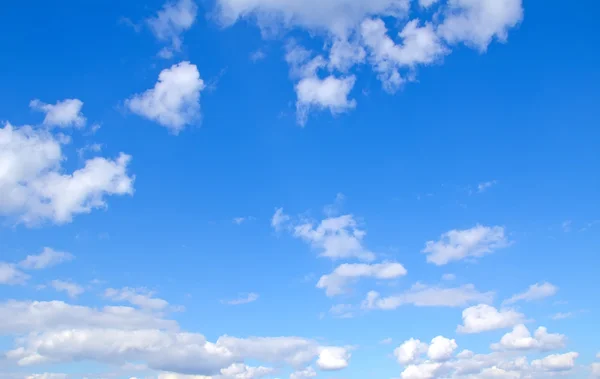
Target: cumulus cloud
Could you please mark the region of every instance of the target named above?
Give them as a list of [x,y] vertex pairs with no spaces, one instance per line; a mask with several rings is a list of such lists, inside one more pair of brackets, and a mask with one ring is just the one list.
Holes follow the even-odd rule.
[[19,266],[26,269],[36,269],[36,270],[48,268],[67,261],[74,259],[74,257],[72,254],[65,252],[57,251],[49,247],[45,247],[41,253],[37,255],[28,255],[24,260],[19,263]]
[[537,283],[530,286],[525,292],[517,294],[508,299],[504,301],[504,304],[513,304],[519,301],[526,301],[528,302],[538,300],[555,295],[559,288],[550,283],[545,282],[543,283]]
[[361,26],[361,35],[366,47],[370,52],[371,63],[385,89],[389,92],[395,92],[406,80],[399,71],[401,68],[414,70],[415,66],[419,64],[430,64],[439,60],[449,52],[444,46],[436,34],[432,23],[426,23],[421,27],[419,20],[410,20],[399,33],[399,37],[402,38],[403,44],[397,44],[387,35],[388,31],[382,19],[366,19]]
[[200,119],[200,92],[205,89],[205,83],[201,78],[196,65],[184,61],[161,71],[154,87],[140,94],[136,94],[125,102],[126,106],[134,113],[153,121],[167,128],[174,134],[178,134],[188,125]]
[[298,124],[304,126],[307,120],[309,112],[313,109],[322,110],[327,109],[334,115],[342,113],[356,106],[356,101],[348,98],[356,79],[354,75],[342,77],[337,77],[333,75],[328,75],[323,78],[319,77],[318,71],[327,66],[327,61],[321,56],[311,58],[309,52],[298,46],[292,45],[287,48],[286,60],[291,67],[292,75],[298,80],[295,87],[297,98],[296,106],[297,120]]
[[427,352],[428,346],[426,343],[424,343],[417,339],[411,338],[403,343],[394,350],[394,355],[400,364],[405,365],[415,363],[419,359],[421,355]]
[[169,304],[167,301],[162,299],[153,297],[154,293],[144,288],[132,288],[126,287],[119,289],[109,288],[104,291],[104,296],[114,301],[125,301],[142,309],[153,310],[157,311],[165,309]]
[[54,104],[47,104],[35,99],[30,102],[30,107],[35,110],[45,113],[43,124],[50,127],[58,127],[62,128],[71,127],[82,127],[86,124],[86,119],[82,113],[83,102],[78,99],[67,99],[60,101],[58,101]]
[[350,355],[346,348],[331,346],[321,346],[317,341],[296,337],[259,337],[241,338],[223,336],[210,343],[202,334],[180,331],[176,322],[162,319],[159,314],[128,307],[107,307],[100,309],[71,305],[61,302],[24,302],[10,301],[0,304],[0,317],[5,320],[0,327],[0,335],[16,335],[14,348],[6,353],[6,361],[23,366],[31,366],[46,363],[61,363],[88,361],[114,365],[121,365],[131,362],[144,363],[149,369],[170,373],[185,375],[202,375],[225,379],[257,378],[272,373],[271,369],[263,366],[251,367],[244,364],[246,360],[255,360],[279,366],[304,367],[314,361],[323,370],[338,370],[347,366]]
[[474,47],[484,52],[494,38],[501,42],[506,42],[508,35],[508,31],[520,23],[523,18],[522,0],[448,0],[448,6],[445,19],[438,28],[438,33],[451,44],[462,42]]
[[437,377],[438,373],[442,367],[442,363],[429,362],[426,362],[415,365],[410,365],[404,369],[404,370],[401,374],[401,379],[432,379]]
[[546,372],[555,372],[566,371],[572,369],[575,365],[575,360],[580,355],[576,352],[568,352],[570,353],[550,355],[541,359],[532,361],[531,364],[532,367],[542,370]]
[[514,310],[506,309],[498,310],[492,306],[485,304],[480,304],[466,309],[462,312],[463,325],[459,325],[457,328],[457,332],[462,333],[479,333],[498,329],[509,328],[524,321],[524,315]]
[[418,364],[421,359],[421,356],[426,353],[429,360],[435,362],[444,362],[450,359],[458,346],[455,340],[440,336],[438,336],[433,338],[430,344],[424,343],[417,339],[412,338],[406,341],[394,350],[394,355],[399,363],[405,366]]
[[105,197],[111,195],[124,195],[133,193],[133,177],[126,174],[131,157],[122,153],[114,160],[98,157],[86,161],[84,167],[67,174],[61,164],[65,158],[62,152],[62,146],[66,141],[43,130],[37,130],[27,126],[17,128],[8,123],[0,130],[0,161],[4,162],[0,175],[0,192],[7,195],[0,198],[0,214],[17,217],[18,221],[30,225],[45,221],[60,223],[70,222],[76,214],[89,213],[94,209],[107,206]]
[[352,281],[361,278],[373,278],[383,280],[395,279],[402,276],[406,275],[407,271],[400,263],[390,262],[375,264],[343,264],[337,267],[332,273],[321,277],[317,284],[317,288],[325,289],[327,296],[333,296],[342,294],[345,292],[347,284]]
[[566,336],[559,334],[549,334],[545,327],[539,327],[532,336],[527,327],[523,324],[519,324],[514,326],[513,330],[502,337],[499,343],[490,345],[493,350],[533,350],[535,349],[545,351],[559,349],[565,346],[566,340]]
[[182,34],[191,28],[195,22],[198,8],[193,0],[179,0],[167,2],[160,11],[158,11],[156,16],[148,19],[146,21],[156,38],[160,41],[165,42],[169,42],[170,46],[164,48],[159,52],[159,56],[168,59],[172,57],[174,53],[181,50],[182,42]]
[[[229,26],[242,19],[256,22],[265,37],[283,36],[287,30],[300,29],[308,32],[312,38],[324,38],[323,51],[311,59],[312,55],[302,54],[305,64],[312,69],[311,74],[296,78],[297,108],[298,122],[303,126],[311,109],[328,109],[334,114],[344,112],[356,107],[356,101],[348,98],[356,79],[351,70],[363,64],[368,56],[368,62],[381,81],[384,89],[389,92],[395,91],[405,82],[415,80],[418,66],[441,62],[443,57],[451,52],[450,46],[462,43],[484,52],[494,39],[504,43],[507,39],[509,30],[517,26],[523,18],[522,0],[419,0],[420,8],[431,8],[436,4],[440,4],[429,20],[411,18],[411,0],[333,0],[324,2],[315,0],[217,0],[216,12],[218,20],[225,26]],[[389,34],[384,19],[392,29]],[[428,17],[421,12],[420,17]],[[318,76],[317,71],[324,72]]]
[[478,225],[470,229],[462,230],[453,230],[443,233],[439,241],[428,241],[422,252],[427,254],[427,261],[439,266],[447,264],[451,262],[471,258],[477,258],[493,252],[498,249],[508,246],[509,242],[505,234],[504,228],[499,226],[490,227]]
[[316,377],[317,375],[316,371],[310,366],[307,368],[293,372],[290,376],[290,379],[303,379]]
[[403,305],[413,305],[419,307],[459,307],[474,303],[489,303],[493,300],[494,292],[489,292],[483,293],[476,290],[476,288],[471,284],[453,288],[444,288],[417,283],[409,290],[401,294],[381,298],[379,293],[372,291],[368,293],[366,298],[362,305],[363,308],[368,309],[390,310],[395,309]]

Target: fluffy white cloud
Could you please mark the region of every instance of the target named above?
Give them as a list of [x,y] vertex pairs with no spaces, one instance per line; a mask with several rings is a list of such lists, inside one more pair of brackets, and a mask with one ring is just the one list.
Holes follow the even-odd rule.
[[187,30],[191,28],[195,21],[197,13],[197,6],[193,0],[179,0],[166,3],[156,16],[148,19],[147,22],[150,28],[158,40],[170,42],[170,47],[166,47],[158,54],[164,58],[171,58],[174,51],[180,51],[182,43],[181,35]]
[[10,285],[23,284],[29,279],[29,275],[26,274],[21,271],[13,264],[2,262],[0,262],[0,284],[6,284]]
[[492,330],[511,327],[524,321],[524,315],[514,310],[506,309],[498,310],[492,306],[485,304],[481,304],[464,309],[462,313],[463,323],[464,324],[457,327],[457,332],[462,333],[479,333]]
[[340,370],[345,368],[348,366],[351,355],[347,349],[339,347],[326,347],[321,349],[318,359],[316,363],[319,369],[326,371]]
[[122,153],[114,160],[97,157],[86,161],[84,167],[69,174],[61,167],[61,161],[65,159],[60,146],[66,142],[43,130],[37,130],[27,126],[16,128],[7,123],[0,131],[0,192],[7,195],[0,197],[0,214],[17,217],[19,221],[30,225],[48,220],[58,223],[70,222],[75,214],[91,212],[95,208],[106,207],[105,196],[133,194],[133,178],[127,174],[127,168],[131,157]]
[[48,268],[67,261],[74,259],[73,255],[69,253],[57,251],[49,247],[45,247],[41,253],[37,255],[28,255],[24,260],[19,263],[19,266],[26,269],[43,269]]
[[414,69],[416,65],[433,63],[449,52],[444,46],[436,34],[433,26],[430,22],[420,26],[419,20],[413,20],[408,22],[399,34],[403,41],[401,45],[395,43],[387,34],[388,30],[381,19],[366,19],[361,26],[361,33],[363,41],[370,52],[370,58],[374,69],[378,74],[384,88],[390,92],[396,91],[405,80],[398,70],[404,68]]
[[412,364],[416,362],[422,354],[428,351],[428,345],[424,343],[417,339],[412,338],[406,341],[394,350],[394,355],[399,363],[403,365]]
[[490,292],[482,293],[476,290],[474,286],[470,284],[454,288],[447,288],[433,287],[418,283],[409,290],[401,294],[382,298],[377,292],[373,291],[369,292],[366,299],[363,303],[363,308],[370,309],[392,310],[404,305],[410,304],[420,307],[457,307],[464,306],[471,303],[490,303],[493,299],[494,293]]
[[455,340],[446,338],[442,336],[438,336],[433,338],[431,342],[427,351],[428,358],[434,361],[446,361],[450,359],[458,346]]
[[471,258],[481,257],[492,252],[497,249],[505,247],[509,245],[504,228],[499,226],[490,227],[478,225],[470,229],[462,230],[453,230],[443,233],[439,241],[428,241],[422,252],[427,254],[427,261],[439,266],[444,265],[450,262]]
[[448,0],[448,7],[444,21],[438,28],[438,33],[450,43],[463,42],[484,52],[494,38],[503,43],[507,40],[509,30],[519,24],[523,18],[522,0]]
[[343,264],[337,267],[332,273],[321,277],[317,284],[317,288],[325,289],[327,296],[333,296],[341,294],[345,292],[345,288],[349,282],[361,278],[374,278],[384,280],[388,280],[397,278],[406,275],[407,271],[400,263],[390,262],[375,264]]
[[432,379],[437,377],[438,373],[442,367],[441,363],[430,362],[426,362],[416,365],[411,365],[405,368],[401,375],[401,379]]
[[354,76],[340,77],[329,75],[324,78],[319,77],[318,71],[327,66],[327,61],[321,56],[311,58],[311,53],[301,47],[291,44],[288,48],[286,59],[291,68],[292,76],[298,80],[295,89],[297,97],[296,108],[298,122],[301,126],[305,125],[309,112],[314,108],[321,110],[328,109],[333,115],[342,113],[356,106],[356,101],[348,98],[356,79]]
[[561,348],[565,346],[566,336],[559,334],[548,334],[546,327],[539,327],[532,336],[526,326],[522,324],[514,326],[513,330],[502,337],[499,343],[490,345],[493,350],[528,350],[537,349],[543,351],[547,351]]
[[132,288],[126,287],[121,289],[117,289],[109,288],[105,290],[104,296],[114,301],[125,301],[140,308],[150,310],[163,310],[169,305],[167,301],[162,299],[153,297],[154,293],[143,288]]
[[184,61],[162,70],[154,87],[140,94],[135,95],[126,101],[126,105],[132,112],[151,120],[169,129],[172,133],[177,134],[187,126],[200,118],[200,93],[205,87],[204,81],[200,77],[197,67],[189,62]]
[[259,294],[255,293],[249,293],[239,298],[228,300],[223,301],[224,304],[232,305],[236,305],[247,304],[255,301],[259,299]]
[[244,364],[244,360],[255,360],[270,363],[278,366],[286,364],[295,367],[304,366],[313,361],[323,370],[338,370],[347,366],[350,355],[347,349],[331,346],[321,346],[317,341],[294,337],[262,337],[240,338],[222,336],[214,343],[207,341],[203,335],[196,333],[182,332],[174,321],[165,320],[150,312],[127,307],[106,307],[99,310],[86,307],[69,305],[61,302],[20,302],[13,301],[0,304],[0,317],[5,320],[0,327],[0,334],[17,335],[14,349],[6,352],[6,362],[13,362],[21,366],[28,366],[46,363],[65,363],[85,360],[120,366],[131,362],[142,363],[150,369],[182,375],[210,375],[220,379],[244,379],[257,378],[273,373],[272,369],[263,366],[251,367]]
[[547,282],[543,283],[537,283],[530,286],[525,292],[515,295],[508,299],[504,301],[504,304],[513,304],[519,301],[532,301],[541,299],[555,295],[559,288]]
[[84,292],[85,292],[84,288],[77,284],[70,281],[57,280],[53,280],[50,284],[56,291],[61,292],[66,292],[70,298],[75,298]]
[[47,104],[35,99],[30,102],[30,107],[35,110],[45,113],[43,124],[47,126],[54,126],[63,128],[72,126],[79,127],[84,127],[86,120],[81,111],[84,103],[78,99],[67,99],[60,101],[58,101],[54,104]]
[[440,0],[419,0],[419,4],[421,7],[428,8],[430,7],[439,1]]
[[550,355],[541,359],[532,361],[531,364],[532,367],[538,369],[548,372],[564,371],[572,369],[575,365],[575,360],[580,355],[576,352],[568,352],[570,353]]
[[322,250],[321,256],[330,258],[334,260],[341,259],[356,258],[365,261],[371,261],[375,259],[375,254],[369,251],[363,246],[362,241],[367,232],[358,227],[358,224],[352,215],[345,215],[323,219],[316,228],[311,222],[300,224],[295,226],[293,232],[295,236],[308,242],[315,248]]

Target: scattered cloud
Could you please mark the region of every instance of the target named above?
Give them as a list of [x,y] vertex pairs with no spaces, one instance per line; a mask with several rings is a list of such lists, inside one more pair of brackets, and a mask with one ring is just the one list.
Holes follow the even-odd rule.
[[442,280],[448,281],[452,281],[456,279],[456,276],[453,274],[445,274],[442,276]]
[[544,283],[537,283],[530,286],[525,292],[515,295],[508,299],[503,302],[503,304],[509,305],[520,301],[524,301],[529,302],[542,299],[553,296],[557,293],[558,289],[559,288],[545,281]]
[[155,122],[169,129],[169,131],[176,135],[193,122],[200,119],[200,94],[205,88],[205,83],[201,78],[196,65],[183,61],[161,71],[157,82],[153,88],[129,98],[125,103],[132,112]]
[[9,285],[21,285],[25,283],[29,279],[29,275],[26,274],[21,271],[13,264],[2,262],[0,262],[0,284]]
[[283,212],[283,208],[277,208],[271,220],[271,225],[276,231],[280,231],[283,227],[284,225],[290,221],[291,217]]
[[333,317],[338,318],[352,318],[354,315],[353,311],[354,307],[350,304],[336,304],[330,308],[329,312]]
[[343,264],[337,267],[332,273],[321,277],[317,284],[317,288],[324,289],[327,296],[334,296],[342,294],[346,291],[346,287],[348,283],[362,278],[373,278],[383,280],[389,280],[398,278],[407,274],[407,270],[400,263],[390,262],[385,262],[377,264]]
[[491,253],[498,249],[503,248],[509,245],[509,241],[505,235],[505,231],[503,227],[497,226],[490,227],[478,225],[470,229],[462,230],[453,230],[443,233],[439,241],[428,241],[422,252],[427,254],[427,261],[439,266],[447,264],[451,262],[466,259],[478,258]]
[[492,306],[485,304],[480,304],[467,308],[462,312],[463,324],[457,327],[457,332],[469,334],[478,333],[499,329],[509,328],[524,322],[524,315],[514,310],[508,309],[504,309],[498,310]]
[[49,247],[45,247],[40,254],[36,255],[28,255],[24,260],[19,263],[19,266],[26,269],[33,269],[37,270],[52,267],[61,263],[73,260],[74,256],[72,254],[65,252],[57,251]]
[[251,303],[256,301],[259,299],[259,295],[256,293],[249,293],[241,297],[230,300],[226,300],[222,301],[223,304],[232,305],[239,305]]
[[566,371],[574,368],[576,359],[580,355],[576,352],[568,352],[570,353],[550,355],[541,359],[532,361],[531,366],[533,367],[549,373],[556,372]]
[[419,307],[459,307],[474,303],[491,303],[494,296],[494,292],[481,293],[471,284],[453,288],[444,288],[416,283],[411,289],[401,294],[381,298],[379,292],[370,291],[361,306],[366,309],[392,310],[404,305],[411,305]]
[[266,58],[266,54],[263,49],[259,49],[254,51],[250,54],[250,60],[253,62],[257,62],[262,60]]
[[86,124],[86,119],[82,113],[83,102],[78,99],[67,99],[60,101],[58,101],[54,104],[47,104],[35,99],[30,102],[30,107],[35,110],[45,113],[43,124],[50,127],[58,127],[62,128],[73,127],[82,127]]
[[497,183],[496,179],[491,181],[479,183],[477,187],[477,191],[478,193],[482,193],[484,192],[493,186],[497,184]]
[[316,226],[311,222],[306,222],[293,226],[293,235],[309,243],[315,248],[321,251],[320,256],[329,258],[334,260],[354,258],[365,261],[371,261],[375,259],[375,254],[364,247],[362,241],[367,233],[364,230],[360,229],[353,215],[344,215],[340,216],[327,218],[323,220]]
[[66,292],[70,298],[75,298],[81,294],[85,292],[83,287],[73,282],[69,281],[57,280],[53,280],[50,284],[56,291],[61,292]]
[[70,222],[76,214],[89,213],[94,209],[107,207],[105,196],[133,194],[133,177],[126,174],[131,157],[122,153],[114,160],[98,157],[85,161],[84,167],[69,173],[60,164],[65,158],[61,149],[66,140],[54,136],[47,131],[25,126],[18,128],[8,123],[0,130],[0,161],[5,162],[5,166],[0,175],[0,192],[8,195],[0,197],[0,214],[17,217],[18,221],[31,226],[48,220],[60,224]]
[[327,371],[335,371],[343,369],[347,367],[352,354],[346,348],[338,347],[325,347],[320,349],[318,359],[316,363],[320,370]]
[[146,21],[156,38],[160,41],[169,43],[169,46],[165,47],[159,52],[159,56],[166,59],[172,58],[175,52],[180,52],[182,45],[182,34],[193,26],[196,19],[198,7],[193,0],[178,0],[167,2],[160,11],[158,11],[156,16],[148,19]]
[[109,288],[105,290],[104,295],[105,297],[114,301],[124,301],[143,309],[157,311],[162,310],[168,307],[169,303],[165,300],[153,297],[154,293],[144,288],[135,288],[123,287],[125,288],[117,289]]

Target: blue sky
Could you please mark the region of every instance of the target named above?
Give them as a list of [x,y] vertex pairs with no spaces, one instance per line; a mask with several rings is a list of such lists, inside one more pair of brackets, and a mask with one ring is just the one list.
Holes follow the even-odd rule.
[[163,379],[348,378],[600,378],[598,246],[600,242],[598,92],[599,36],[593,27],[598,4],[585,0],[576,4],[513,0],[277,0],[67,1],[6,5],[0,15],[1,76],[0,131],[0,378],[146,378]]

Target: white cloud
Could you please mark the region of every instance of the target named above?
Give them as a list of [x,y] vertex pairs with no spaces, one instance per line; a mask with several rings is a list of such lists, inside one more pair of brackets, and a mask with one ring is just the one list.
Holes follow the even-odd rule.
[[374,278],[384,280],[388,280],[397,278],[406,275],[407,271],[400,263],[390,262],[375,264],[343,264],[337,267],[332,273],[321,277],[317,284],[317,288],[325,289],[327,296],[333,296],[343,294],[348,283],[359,278]]
[[109,288],[105,290],[104,296],[114,301],[125,301],[142,309],[153,310],[163,310],[169,305],[168,302],[162,299],[153,297],[153,293],[143,288],[132,288],[126,287],[121,289],[117,289]]
[[403,41],[402,45],[397,45],[387,34],[387,29],[382,19],[366,19],[361,26],[361,33],[365,46],[369,49],[371,62],[374,68],[383,84],[384,89],[390,92],[396,91],[406,80],[400,73],[398,69],[405,68],[414,69],[417,64],[429,64],[439,60],[449,52],[443,45],[435,32],[433,25],[427,22],[421,27],[419,20],[410,20],[399,34]]
[[302,224],[296,225],[293,232],[295,236],[301,238],[309,243],[315,248],[322,250],[320,256],[326,257],[336,260],[341,259],[356,258],[365,261],[371,261],[375,259],[375,254],[369,251],[363,246],[362,241],[367,232],[359,228],[357,223],[352,215],[344,215],[337,217],[333,217],[322,220],[317,227],[310,222]]
[[449,360],[458,346],[455,340],[446,338],[442,336],[438,336],[433,338],[431,342],[427,351],[427,354],[430,360],[441,362]]
[[53,280],[50,284],[56,291],[61,292],[66,292],[70,298],[75,298],[84,292],[85,292],[84,288],[77,284],[70,281],[57,280]]
[[69,261],[75,258],[70,253],[57,251],[49,247],[45,247],[41,253],[37,255],[28,255],[24,260],[19,263],[19,266],[28,269],[43,269],[51,267],[61,263]]
[[598,378],[599,376],[600,378],[600,363],[592,363],[590,367],[592,374],[593,375]]
[[515,295],[508,299],[504,301],[504,304],[513,304],[519,301],[526,301],[528,302],[538,300],[555,295],[559,288],[547,282],[543,283],[537,283],[530,286],[525,292]]
[[318,77],[318,70],[327,66],[327,62],[321,55],[311,59],[311,53],[300,47],[290,44],[286,56],[286,60],[291,68],[292,76],[298,79],[295,89],[297,97],[296,108],[298,125],[304,126],[307,120],[309,112],[314,108],[321,110],[327,109],[334,115],[342,113],[356,106],[356,101],[352,99],[348,99],[349,94],[353,87],[356,79],[355,76],[337,77],[333,75],[329,75],[324,78]]
[[532,361],[531,366],[537,369],[540,369],[547,372],[551,372],[564,371],[572,369],[575,365],[575,360],[580,355],[576,352],[571,352],[563,354],[550,355],[541,359]]
[[319,369],[326,371],[331,371],[344,369],[348,366],[351,355],[347,349],[339,347],[326,347],[321,349],[318,359],[316,363]]
[[271,226],[277,231],[281,230],[284,224],[285,224],[290,221],[290,216],[286,214],[283,212],[283,208],[278,208],[272,217],[271,222]]
[[41,374],[34,374],[26,376],[25,379],[66,379],[68,378],[67,374],[57,373],[45,373]]
[[98,157],[86,161],[84,167],[69,174],[60,166],[64,158],[61,147],[64,141],[43,130],[35,130],[27,126],[16,128],[7,123],[4,128],[0,128],[0,171],[0,192],[8,195],[0,197],[0,213],[9,216],[16,216],[19,221],[30,225],[49,220],[58,223],[70,222],[75,214],[89,213],[96,208],[106,207],[105,196],[133,194],[133,177],[128,176],[127,169],[131,157],[122,153],[114,160]]
[[23,284],[29,279],[29,275],[22,272],[13,264],[2,262],[0,262],[0,284],[15,285],[19,284]]
[[500,43],[507,40],[509,30],[519,24],[523,18],[522,0],[448,0],[448,8],[443,22],[438,28],[438,33],[451,44],[463,42],[484,52],[495,37]]
[[426,343],[424,343],[416,339],[412,338],[406,341],[394,350],[394,355],[399,363],[403,365],[412,364],[416,362],[419,359],[421,355],[427,352],[428,346]]
[[439,1],[440,0],[419,0],[419,5],[424,8],[428,8],[430,7]]
[[497,181],[495,180],[491,180],[493,181],[483,182],[478,184],[477,188],[477,192],[481,193],[484,192],[491,187],[497,184]]
[[478,225],[470,229],[462,230],[452,230],[447,232],[442,235],[439,241],[428,241],[422,252],[427,254],[427,262],[433,263],[439,266],[444,265],[450,262],[471,258],[477,258],[493,252],[498,249],[508,246],[509,243],[506,237],[504,228],[499,226],[490,227]]
[[498,310],[490,305],[484,304],[480,304],[466,309],[462,311],[463,325],[457,326],[457,332],[462,333],[479,333],[498,329],[509,328],[524,321],[524,315],[513,310],[507,309]]
[[87,361],[121,366],[128,362],[147,365],[148,369],[177,374],[210,375],[223,379],[242,379],[257,378],[273,372],[265,366],[251,367],[244,364],[246,360],[265,362],[276,366],[287,365],[294,367],[305,366],[314,361],[324,370],[337,370],[347,366],[350,355],[346,349],[332,346],[321,346],[317,341],[296,337],[261,337],[239,338],[223,335],[215,343],[209,342],[202,334],[181,331],[174,321],[160,319],[159,314],[127,307],[108,307],[98,310],[86,307],[69,305],[61,302],[21,302],[11,301],[0,304],[0,318],[7,321],[0,324],[0,334],[16,335],[14,348],[6,353],[6,361],[25,366],[47,363],[63,363]]
[[490,345],[493,350],[531,350],[535,349],[545,351],[559,349],[565,346],[566,340],[566,336],[559,334],[548,334],[546,327],[539,327],[532,336],[526,326],[522,324],[519,324],[514,326],[513,330],[502,337],[499,343]]
[[45,113],[43,124],[47,126],[54,126],[64,128],[73,126],[78,127],[84,127],[86,120],[81,111],[84,103],[78,99],[66,99],[62,101],[57,101],[56,104],[47,104],[35,99],[30,102],[30,107],[35,110]]
[[401,379],[432,379],[437,377],[438,373],[442,367],[441,363],[430,362],[426,362],[416,365],[411,365],[405,368],[401,375]]
[[162,57],[168,59],[172,57],[174,52],[180,51],[182,43],[182,39],[181,35],[187,30],[191,28],[195,21],[197,13],[197,6],[193,0],[179,0],[166,3],[156,16],[146,20],[152,31],[158,40],[170,42],[170,46],[163,48],[159,54]]
[[206,88],[204,82],[201,78],[196,65],[184,61],[162,70],[154,87],[140,94],[135,95],[126,101],[127,107],[134,113],[151,120],[169,129],[172,133],[177,134],[190,124],[200,119],[200,92]]
[[290,379],[301,379],[312,378],[317,376],[317,374],[314,369],[310,366],[304,369],[293,372],[290,376]]
[[571,318],[575,316],[575,312],[559,312],[555,314],[550,317],[554,320],[561,320]]
[[354,315],[352,311],[353,311],[353,306],[350,304],[336,304],[331,307],[329,311],[330,314],[337,318],[352,318]]
[[442,280],[448,281],[452,281],[456,279],[456,278],[455,274],[445,274],[442,276]]
[[218,0],[217,9],[221,20],[224,24],[229,25],[244,17],[254,18],[264,31],[287,27],[299,26],[314,31],[324,31],[330,34],[340,36],[346,36],[366,18],[372,15],[386,15],[400,17],[406,16],[410,6],[410,0],[333,0],[324,2],[315,0]]
[[420,307],[459,307],[474,303],[490,303],[493,299],[494,293],[490,292],[482,293],[476,290],[472,284],[465,285],[460,287],[448,288],[433,287],[417,283],[409,290],[401,294],[381,298],[378,292],[372,291],[367,295],[367,299],[363,303],[363,308],[370,309],[391,310],[409,304]]
[[224,304],[231,305],[238,305],[247,304],[255,301],[259,299],[259,294],[253,293],[249,293],[241,297],[235,299],[222,301]]

